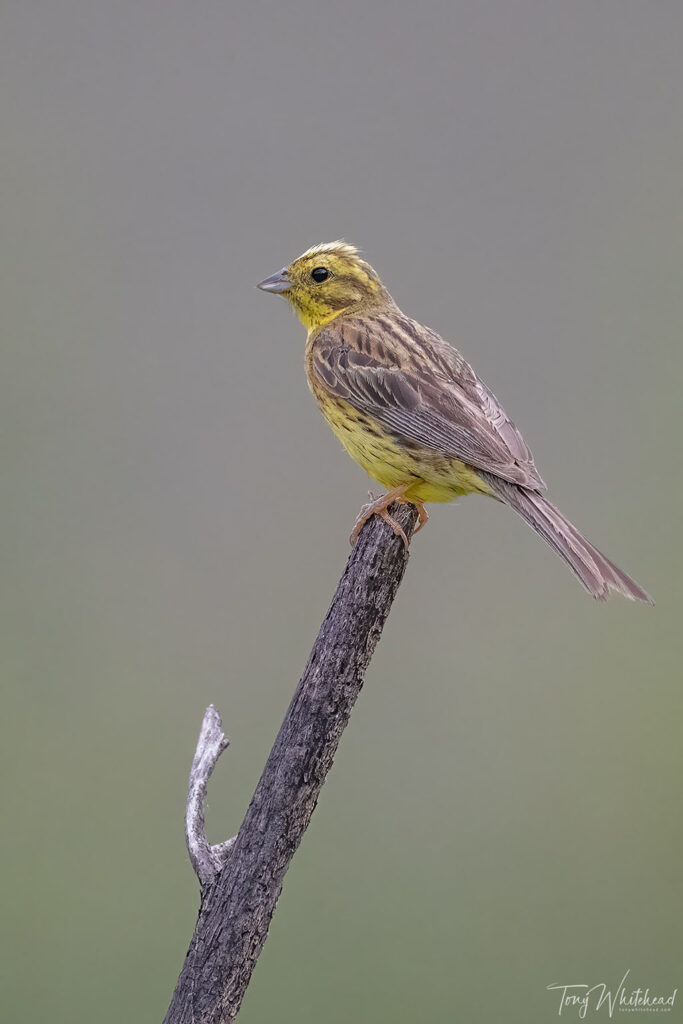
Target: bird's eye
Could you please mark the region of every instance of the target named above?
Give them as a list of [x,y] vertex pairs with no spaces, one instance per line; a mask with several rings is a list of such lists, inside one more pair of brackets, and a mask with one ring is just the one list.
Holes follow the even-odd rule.
[[330,275],[330,273],[328,269],[324,267],[315,267],[311,272],[311,276],[315,282],[320,283],[326,280]]

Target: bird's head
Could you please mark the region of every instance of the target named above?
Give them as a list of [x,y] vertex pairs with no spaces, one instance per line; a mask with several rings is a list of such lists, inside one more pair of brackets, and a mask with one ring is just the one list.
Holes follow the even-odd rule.
[[355,247],[340,241],[315,246],[305,252],[291,264],[258,284],[262,290],[282,294],[294,308],[305,327],[310,331],[327,323],[344,312],[364,309],[373,305],[392,302],[379,277],[371,266],[361,259]]

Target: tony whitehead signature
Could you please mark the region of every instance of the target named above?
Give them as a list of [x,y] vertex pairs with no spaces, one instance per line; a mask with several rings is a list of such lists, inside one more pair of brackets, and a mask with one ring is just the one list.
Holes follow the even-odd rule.
[[673,990],[668,996],[651,994],[649,988],[636,988],[627,992],[626,982],[630,972],[630,968],[624,975],[619,985],[614,992],[604,983],[599,983],[589,987],[585,984],[552,984],[547,986],[547,990],[560,992],[559,1016],[566,1010],[576,1010],[579,1018],[584,1019],[589,1008],[596,1012],[606,1008],[611,1019],[615,1010],[623,1012],[670,1012],[674,1005],[677,989]]

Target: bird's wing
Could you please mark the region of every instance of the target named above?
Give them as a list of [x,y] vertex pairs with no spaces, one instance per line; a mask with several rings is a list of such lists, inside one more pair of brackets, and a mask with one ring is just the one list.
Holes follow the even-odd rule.
[[535,467],[533,457],[519,432],[495,397],[456,350],[433,332],[394,311],[369,317],[346,318],[323,329],[314,341],[311,353],[312,369],[320,384],[331,393],[378,421],[400,440],[416,443],[528,488],[538,490],[546,488]]

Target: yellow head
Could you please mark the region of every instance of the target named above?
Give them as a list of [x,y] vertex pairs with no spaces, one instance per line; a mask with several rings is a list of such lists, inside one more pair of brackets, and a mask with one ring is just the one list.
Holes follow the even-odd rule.
[[296,311],[304,326],[310,331],[327,323],[341,314],[392,301],[378,276],[371,266],[361,259],[356,248],[340,241],[315,246],[306,251],[289,266],[259,283],[258,287],[266,291],[283,294]]

